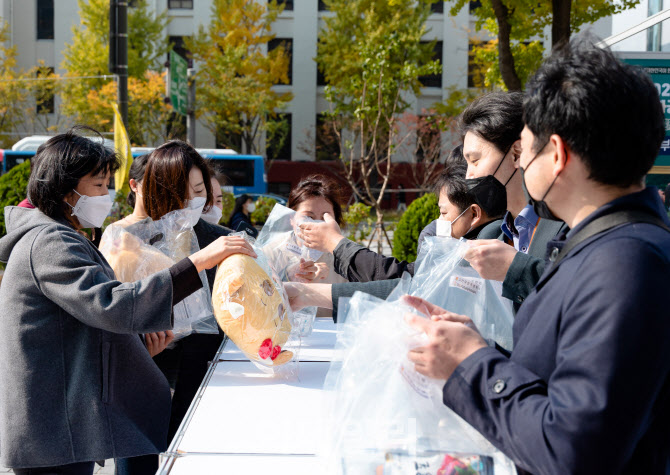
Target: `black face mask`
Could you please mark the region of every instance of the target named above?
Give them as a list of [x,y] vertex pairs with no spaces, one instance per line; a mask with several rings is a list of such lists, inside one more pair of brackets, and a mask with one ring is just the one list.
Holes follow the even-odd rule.
[[560,218],[556,217],[551,211],[545,201],[544,201],[554,184],[559,175],[556,176],[540,200],[534,200],[529,193],[525,183],[524,175],[525,171],[530,165],[539,155],[544,149],[548,143],[548,140],[531,160],[526,167],[526,169],[520,167],[522,180],[522,186],[525,197],[529,204],[533,206],[533,209],[537,216],[543,219],[547,219],[556,221],[560,221]]
[[505,186],[492,175],[488,175],[480,178],[466,179],[466,183],[470,193],[474,196],[475,201],[489,217],[495,218],[503,215],[507,208],[507,195]]

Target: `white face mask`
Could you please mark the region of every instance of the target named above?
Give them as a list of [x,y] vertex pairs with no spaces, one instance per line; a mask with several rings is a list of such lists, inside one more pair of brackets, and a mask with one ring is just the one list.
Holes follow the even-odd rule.
[[87,228],[99,228],[103,226],[104,221],[109,214],[113,205],[113,202],[110,195],[95,196],[93,197],[79,194],[76,190],[72,190],[80,197],[75,205],[72,210],[72,216],[76,216],[82,227]]
[[436,235],[439,237],[452,237],[452,227],[453,223],[457,221],[461,217],[463,216],[468,209],[467,207],[461,214],[451,221],[444,220],[440,218],[436,221]]
[[202,215],[202,211],[206,203],[206,198],[202,197],[197,197],[188,201],[185,209],[191,227],[195,226]]
[[222,209],[216,206],[212,206],[208,212],[202,213],[201,218],[205,221],[211,224],[218,224],[222,217],[222,213],[223,213]]
[[254,203],[252,203],[247,206],[247,210],[249,213],[253,213],[254,212],[256,208]]
[[440,218],[436,220],[436,236],[441,237],[452,237],[451,233],[452,227],[452,223],[449,221]]

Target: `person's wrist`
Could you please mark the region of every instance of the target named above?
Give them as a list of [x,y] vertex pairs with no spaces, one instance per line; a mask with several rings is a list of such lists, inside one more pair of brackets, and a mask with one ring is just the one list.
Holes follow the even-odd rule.
[[341,241],[345,239],[344,236],[340,235],[335,235],[337,236],[334,236],[330,239],[328,244],[327,251],[332,254]]
[[196,268],[198,273],[202,271],[207,269],[207,264],[205,256],[203,255],[204,249],[195,253],[188,257]]

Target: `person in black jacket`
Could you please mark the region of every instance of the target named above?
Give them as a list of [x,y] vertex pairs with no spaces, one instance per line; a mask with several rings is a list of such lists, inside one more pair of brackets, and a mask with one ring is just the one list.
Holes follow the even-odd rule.
[[463,139],[463,154],[468,166],[467,177],[496,179],[505,187],[507,195],[507,211],[497,235],[487,240],[481,239],[474,244],[465,256],[472,266],[484,278],[503,282],[503,296],[513,301],[516,310],[533,288],[544,268],[544,254],[547,243],[567,227],[562,222],[540,219],[525,198],[519,171],[520,143],[520,134],[523,127],[523,94],[516,92],[494,92],[485,95],[472,102],[464,111],[459,120],[459,126]]
[[[145,173],[141,185],[141,196],[148,219],[158,220],[167,213],[187,207],[190,200],[197,198],[205,198],[206,203],[202,211],[207,212],[213,204],[212,184],[209,169],[203,157],[190,145],[185,142],[173,140],[158,147],[147,156]],[[225,336],[220,330],[218,334],[192,334],[176,342],[174,348],[165,350],[153,359],[168,380],[173,393],[168,439],[168,444],[176,433],[207,371],[209,362],[213,359]],[[204,248],[221,237],[230,240],[240,239],[228,236],[231,232],[228,228],[208,223],[200,218],[193,227],[200,249]],[[152,459],[139,457],[135,460],[125,460],[117,464],[117,472],[127,474],[154,473],[157,468],[157,458]],[[211,293],[216,273],[216,267],[206,270],[207,278]]]
[[[430,307],[432,320],[413,316],[408,322],[428,337],[427,345],[408,354],[419,373],[445,382],[442,401],[514,461],[520,474],[670,474],[670,333],[668,278],[670,274],[670,224],[655,188],[645,186],[645,178],[653,165],[666,134],[662,104],[653,82],[644,70],[621,62],[613,53],[579,37],[553,52],[527,84],[519,165],[527,199],[542,220],[563,220],[570,228],[547,245],[548,266],[517,314],[514,323],[514,348],[510,358],[487,345],[470,325],[468,318]],[[412,299],[411,303],[422,309],[426,303]]]
[[[489,180],[465,180],[465,166],[462,160],[461,147],[459,146],[452,151],[449,166],[442,171],[435,183],[434,191],[439,197],[440,218],[430,223],[422,232],[419,238],[419,251],[424,237],[437,235],[439,227],[442,234],[447,234],[453,238],[477,239],[481,232],[504,213],[506,207],[505,190]],[[336,272],[344,277],[350,282],[365,282],[400,278],[404,272],[414,275],[414,264],[378,254],[359,244],[344,238],[338,225],[327,219],[326,223],[302,225],[302,236],[308,246],[326,252],[336,243],[333,253]],[[453,156],[460,156],[461,160],[454,160]],[[499,220],[495,226],[501,225]]]

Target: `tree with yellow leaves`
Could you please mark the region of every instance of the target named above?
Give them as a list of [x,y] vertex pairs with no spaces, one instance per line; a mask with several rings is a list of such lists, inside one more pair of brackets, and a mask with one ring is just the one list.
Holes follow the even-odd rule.
[[[536,0],[481,0],[472,13],[476,20],[476,31],[484,30],[497,38],[490,42],[481,42],[475,46],[472,59],[476,68],[481,71],[484,85],[488,87],[503,87],[509,90],[522,90],[526,80],[540,64],[545,51],[569,40],[572,33],[599,19],[614,15],[638,5],[641,0],[556,0],[540,2]],[[462,9],[471,4],[470,0],[446,0],[452,3],[451,14],[455,15]],[[546,38],[545,29],[551,25],[551,38]]]
[[274,84],[288,84],[288,71],[291,58],[283,46],[268,52],[266,44],[276,36],[270,32],[272,24],[283,9],[275,0],[266,3],[253,0],[213,0],[211,21],[206,28],[201,26],[196,37],[186,41],[186,45],[197,64],[197,102],[196,113],[225,146],[240,150],[238,138],[243,145],[245,153],[259,153],[262,135],[273,125],[272,121],[293,97],[291,93],[273,91]]
[[6,46],[9,36],[9,24],[0,19],[0,143],[3,149],[10,145],[16,139],[12,134],[23,119],[23,110],[28,99],[28,92],[22,79],[26,78],[25,72],[17,70],[17,49],[15,45],[10,47]]
[[[61,95],[63,112],[75,122],[87,124],[106,132],[112,132],[113,114],[110,104],[116,101],[116,82],[109,78],[95,77],[109,75],[108,66],[109,34],[109,0],[78,0],[80,19],[80,24],[73,27],[73,42],[66,45],[62,67],[67,71],[65,75],[74,79],[65,81]],[[159,71],[161,67],[161,58],[165,56],[169,48],[164,32],[168,19],[166,10],[156,16],[149,8],[147,0],[136,0],[128,10],[128,68],[129,108],[127,128],[130,140],[136,145],[153,145],[164,139],[165,127],[170,115],[171,106],[164,104],[165,78]],[[90,79],[76,79],[83,77]]]

